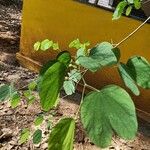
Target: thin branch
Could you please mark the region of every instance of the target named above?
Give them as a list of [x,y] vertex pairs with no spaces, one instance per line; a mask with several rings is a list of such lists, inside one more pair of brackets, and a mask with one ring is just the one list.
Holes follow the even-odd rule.
[[150,19],[150,15],[143,23],[132,32],[126,37],[117,44],[116,44],[114,48],[118,47],[120,45],[129,38],[135,33],[144,25],[146,24],[146,22]]

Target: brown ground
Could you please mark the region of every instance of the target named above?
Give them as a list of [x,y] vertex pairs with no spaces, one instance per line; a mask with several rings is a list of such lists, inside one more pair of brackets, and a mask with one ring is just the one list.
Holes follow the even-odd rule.
[[[20,0],[0,0],[0,83],[10,83],[12,80],[15,81],[18,88],[22,88],[36,76],[33,72],[27,71],[29,70],[23,68],[18,65],[15,58],[15,54],[19,49],[20,24],[21,16],[21,5]],[[0,106],[0,150],[28,150],[32,149],[37,150],[45,150],[47,146],[46,141],[47,141],[48,131],[46,127],[46,121],[41,125],[43,132],[43,140],[41,144],[37,145],[33,145],[31,140],[25,144],[21,145],[18,144],[19,135],[21,130],[26,127],[30,127],[32,131],[34,130],[33,121],[37,114],[40,113],[39,100],[36,92],[33,93],[37,96],[37,101],[31,106],[27,107],[25,98],[23,96],[22,101],[19,107],[15,109],[11,109],[9,102],[1,103]],[[139,132],[135,140],[131,141],[127,141],[114,137],[112,141],[112,145],[106,149],[111,150],[150,150],[150,124],[146,123],[142,121],[139,121],[140,125],[139,126]],[[61,98],[60,104],[57,110],[52,110],[51,113],[49,114],[46,114],[45,119],[46,120],[50,117],[50,114],[54,117],[50,121],[52,121],[52,125],[56,123],[62,116],[73,116],[78,108],[79,103],[81,95],[78,93],[70,97],[63,98],[64,94],[62,91],[60,100]],[[93,145],[85,135],[80,124],[77,125],[77,129],[74,148],[76,150],[98,150],[100,149]],[[27,88],[23,88],[20,92],[21,93]]]

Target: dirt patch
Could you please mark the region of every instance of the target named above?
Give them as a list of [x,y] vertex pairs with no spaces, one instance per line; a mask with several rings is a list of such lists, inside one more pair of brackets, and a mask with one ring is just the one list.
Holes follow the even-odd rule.
[[[43,134],[43,139],[41,143],[37,145],[34,145],[31,140],[24,144],[20,145],[18,142],[20,133],[23,128],[28,127],[30,128],[32,132],[36,129],[33,125],[33,121],[37,115],[41,112],[38,95],[35,90],[34,94],[36,97],[36,101],[31,106],[27,106],[26,98],[23,96],[19,107],[15,109],[12,109],[9,102],[0,103],[0,150],[47,150],[47,141],[50,130],[47,127],[47,122],[51,117],[51,126],[54,126],[62,116],[74,116],[79,106],[81,94],[77,92],[77,93],[69,97],[65,97],[64,92],[61,92],[60,103],[57,109],[53,110],[49,113],[45,113],[45,120],[41,127]],[[19,50],[20,28],[21,16],[22,0],[0,0],[0,84],[5,83],[9,83],[13,81],[16,83],[16,86],[21,94],[27,89],[26,85],[38,75],[26,69],[19,66],[16,62],[15,53]],[[149,150],[150,146],[150,124],[139,120],[139,131],[135,140],[131,141],[126,141],[121,139],[117,137],[113,137],[112,145],[106,149],[109,150]],[[100,150],[90,142],[82,128],[81,123],[77,123],[76,132],[74,148],[76,150]]]

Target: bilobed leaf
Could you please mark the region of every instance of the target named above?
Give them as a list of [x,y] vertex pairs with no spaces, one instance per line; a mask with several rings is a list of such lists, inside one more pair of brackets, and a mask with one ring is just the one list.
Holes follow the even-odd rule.
[[74,137],[75,123],[74,119],[70,118],[65,118],[61,120],[60,120],[58,124],[53,128],[51,133],[49,137],[48,144],[48,150],[73,150],[73,141]]
[[63,52],[57,56],[57,60],[56,63],[55,63],[47,69],[47,70],[43,75],[41,80],[39,84],[39,92],[41,105],[43,109],[43,110],[47,111],[53,107],[54,107],[57,101],[58,96],[61,88],[62,88],[64,79],[65,77],[66,71],[71,59],[70,54],[67,52]]
[[120,63],[118,67],[118,70],[122,79],[124,82],[124,83],[126,86],[127,87],[136,95],[138,96],[140,93],[139,89],[138,88],[135,83],[135,82],[132,77],[134,77],[132,75],[132,71],[131,73],[130,68],[128,68],[125,64],[121,63]]
[[10,95],[10,85],[4,84],[5,85],[0,85],[0,102],[2,102],[6,100]]
[[64,89],[66,94],[69,95],[73,95],[71,94],[75,93],[75,83],[71,80],[66,80],[68,81],[64,81],[63,87]]
[[39,144],[41,142],[42,136],[42,131],[39,129],[38,129],[34,132],[33,137],[33,143],[35,144]]
[[37,117],[34,121],[34,125],[37,126],[41,125],[44,120],[44,119],[43,115],[41,115],[37,116]]
[[110,43],[106,42],[101,42],[103,43],[99,44],[95,47],[91,49],[89,56],[80,56],[78,59],[79,63],[84,67],[88,69],[93,72],[97,71],[98,69],[102,69],[104,67],[113,65],[117,63],[117,59],[115,54],[114,53],[112,49],[113,49],[113,47]]
[[135,56],[131,58],[130,58],[127,63],[127,65],[130,69],[132,73],[133,76],[132,77],[137,84],[143,88],[148,89],[150,89],[150,63],[143,57],[139,56]]
[[41,43],[39,41],[35,43],[34,46],[34,50],[38,51],[40,49]]
[[125,90],[118,86],[114,85],[111,85],[104,87],[101,91],[97,92],[92,92],[85,97],[83,102],[81,106],[81,120],[86,131],[92,142],[98,146],[103,148],[108,146],[111,144],[111,140],[113,133],[114,132],[118,134],[121,138],[128,139],[132,139],[136,136],[137,130],[137,121],[134,104],[131,98]]
[[45,39],[45,40],[41,42],[41,44],[40,49],[44,51],[45,51],[52,47],[53,43],[53,42],[47,39]]
[[30,130],[27,128],[23,129],[23,131],[21,133],[21,134],[20,138],[19,143],[22,144],[28,141],[28,140],[30,136]]
[[12,108],[16,108],[18,106],[20,102],[20,96],[18,92],[14,92],[10,98],[11,106]]
[[120,2],[119,3],[116,8],[114,13],[113,16],[112,20],[114,20],[119,19],[124,11],[124,10],[128,3],[126,3],[128,2],[124,0]]
[[131,5],[127,7],[129,8],[126,9],[126,16],[128,16],[131,12],[133,7]]

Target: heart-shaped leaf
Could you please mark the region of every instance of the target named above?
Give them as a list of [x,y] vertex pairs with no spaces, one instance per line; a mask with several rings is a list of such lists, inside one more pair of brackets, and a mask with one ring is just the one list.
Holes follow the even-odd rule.
[[121,137],[125,139],[133,139],[135,136],[137,132],[137,121],[134,104],[131,98],[126,91],[118,86],[114,85],[109,85],[111,86],[107,86],[104,88],[99,92],[92,92],[84,98],[84,100],[81,106],[81,120],[85,129],[86,129],[87,133],[90,138],[91,141],[98,146],[103,147],[103,148],[109,146],[113,133],[114,132],[118,134]]
[[88,57],[86,56],[80,56],[78,59],[79,64],[93,72],[97,71],[98,69],[102,69],[104,67],[113,65],[117,63],[117,58],[114,53],[112,49],[113,49],[113,47],[110,43],[106,42],[104,42],[91,49],[90,53]]

